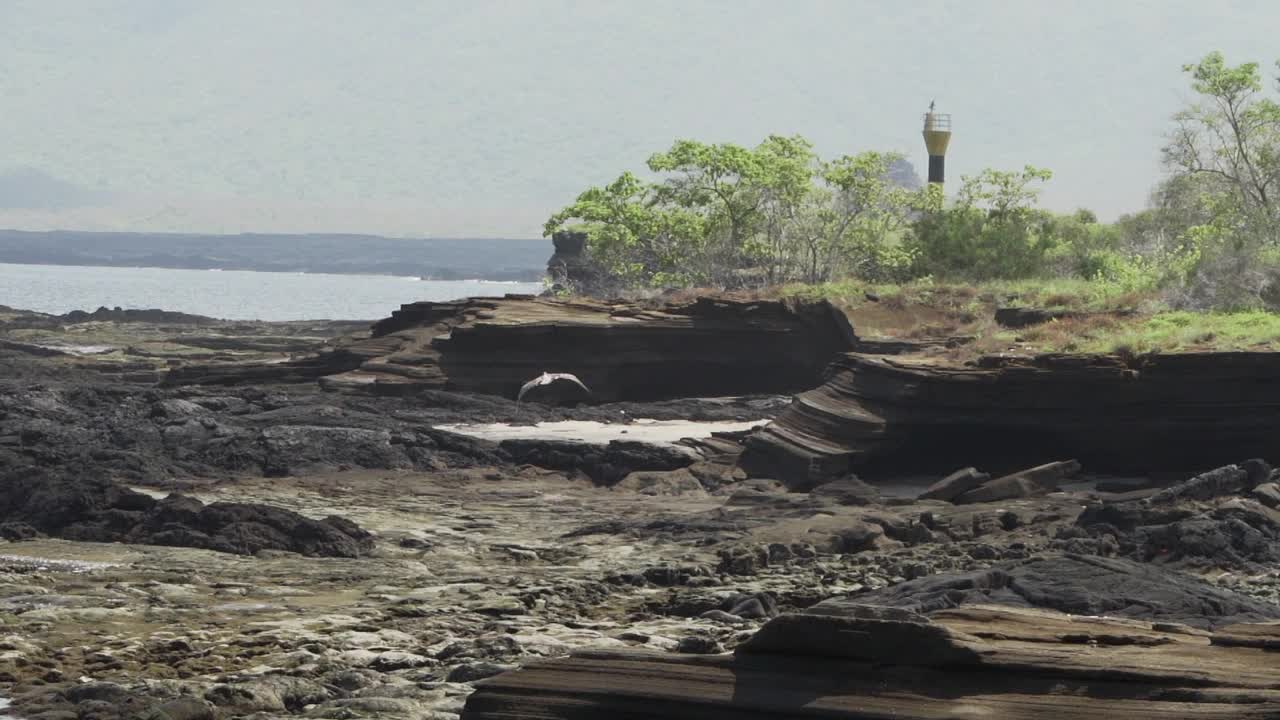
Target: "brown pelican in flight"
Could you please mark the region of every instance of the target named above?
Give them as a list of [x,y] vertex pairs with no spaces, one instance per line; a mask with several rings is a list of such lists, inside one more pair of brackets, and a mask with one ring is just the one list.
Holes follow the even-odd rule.
[[517,395],[517,402],[522,401],[527,394],[540,388],[546,388],[548,392],[537,391],[535,396],[549,395],[558,400],[560,395],[579,396],[585,396],[592,391],[573,374],[567,373],[553,373],[543,372],[540,376],[524,384]]

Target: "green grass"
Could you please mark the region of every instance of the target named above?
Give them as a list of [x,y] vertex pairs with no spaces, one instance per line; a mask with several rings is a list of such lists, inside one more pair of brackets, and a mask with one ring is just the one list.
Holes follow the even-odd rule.
[[1164,312],[1125,323],[1082,344],[1080,349],[1085,352],[1122,352],[1126,353],[1171,352],[1203,350],[1280,350],[1280,314],[1263,311],[1244,311],[1231,313]]
[[867,283],[854,280],[837,281],[814,285],[796,284],[784,286],[777,291],[782,297],[798,297],[808,299],[827,299],[848,309],[867,303],[866,293],[871,293],[885,300],[893,300],[908,304],[937,305],[956,310],[968,303],[973,311],[983,307],[1011,306],[1092,311],[1135,309],[1141,305],[1158,305],[1155,295],[1125,292],[1113,283],[1075,279],[1056,278],[1007,281],[993,281],[969,284],[916,281],[896,285]]
[[[1157,294],[1124,292],[1109,283],[1067,279],[986,282],[966,285],[917,281],[898,285],[881,285],[849,280],[815,285],[788,285],[775,291],[779,296],[829,300],[851,312],[870,303],[867,292],[879,298],[878,304],[886,308],[930,307],[960,320],[947,333],[974,336],[976,341],[957,352],[957,356],[994,352],[1038,353],[1043,352],[1140,354],[1158,352],[1229,351],[1280,351],[1280,313],[1253,311],[1203,313],[1170,310]],[[1017,330],[998,327],[990,319],[997,307],[1018,306],[1074,311],[1087,314]],[[1132,315],[1108,313],[1124,310]]]

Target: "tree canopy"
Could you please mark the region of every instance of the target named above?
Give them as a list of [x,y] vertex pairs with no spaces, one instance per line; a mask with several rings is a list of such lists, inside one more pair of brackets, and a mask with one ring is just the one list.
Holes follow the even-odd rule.
[[1071,276],[1111,283],[1124,290],[1161,288],[1185,306],[1227,308],[1280,304],[1280,103],[1268,96],[1259,63],[1228,64],[1222,53],[1213,52],[1183,67],[1195,98],[1175,114],[1162,150],[1166,176],[1159,182],[1148,208],[1105,225],[1088,209],[1062,215],[1037,208],[1040,192],[1053,173],[1030,164],[1018,170],[987,169],[963,178],[950,201],[938,186],[923,186],[902,154],[870,150],[823,160],[803,136],[771,135],[754,147],[683,139],[649,158],[643,176],[626,171],[610,184],[589,189],[546,222],[547,235],[569,227],[586,233],[589,259],[624,287],[738,287],[854,278],[876,283],[928,278],[965,281]]

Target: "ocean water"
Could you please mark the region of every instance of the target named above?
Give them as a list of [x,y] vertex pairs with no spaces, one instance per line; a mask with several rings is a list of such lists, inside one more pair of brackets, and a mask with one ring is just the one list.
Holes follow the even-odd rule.
[[134,309],[161,309],[235,320],[373,320],[385,317],[404,303],[426,300],[449,300],[472,296],[499,296],[510,293],[537,293],[543,289],[539,283],[479,281],[426,281],[415,277],[172,269],[0,264],[0,305],[55,314],[76,310],[92,311],[101,306]]

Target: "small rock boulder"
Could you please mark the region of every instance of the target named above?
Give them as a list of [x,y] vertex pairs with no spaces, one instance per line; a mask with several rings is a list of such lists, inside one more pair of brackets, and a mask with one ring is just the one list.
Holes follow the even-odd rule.
[[979,487],[991,479],[990,475],[979,471],[973,467],[967,467],[954,472],[930,486],[917,498],[921,500],[940,500],[952,503],[958,497]]
[[1251,494],[1254,499],[1266,506],[1275,509],[1280,509],[1280,483],[1272,482],[1262,484],[1254,488]]
[[880,493],[878,489],[864,482],[855,476],[845,478],[821,485],[810,491],[810,498],[817,502],[824,504],[851,506],[862,506],[880,503]]
[[679,496],[686,495],[705,496],[706,492],[701,482],[685,467],[671,471],[639,471],[630,473],[616,485],[614,489],[631,491],[650,496]]
[[953,501],[958,504],[984,503],[1044,495],[1057,489],[1061,481],[1078,473],[1081,467],[1078,461],[1068,460],[1041,465],[988,481],[980,486],[961,495]]

